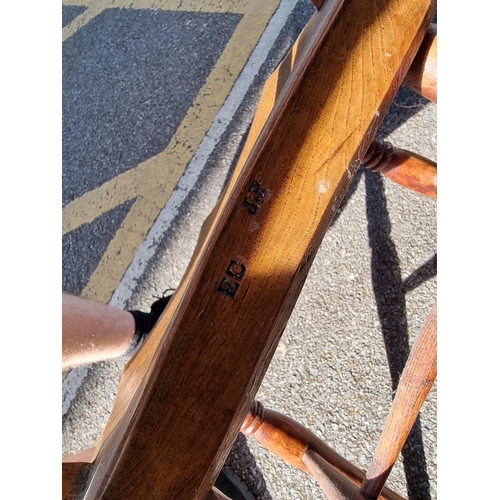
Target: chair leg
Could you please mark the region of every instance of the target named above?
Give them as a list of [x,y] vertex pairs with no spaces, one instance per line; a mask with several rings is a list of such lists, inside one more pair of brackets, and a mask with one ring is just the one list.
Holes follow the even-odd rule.
[[[254,438],[264,447],[288,463],[312,475],[317,479],[322,462],[314,459],[315,455],[309,454],[313,451],[338,472],[330,474],[330,480],[343,486],[339,486],[344,492],[346,484],[353,483],[354,491],[358,491],[364,477],[364,471],[347,460],[324,442],[308,429],[291,418],[276,411],[266,409],[258,400],[254,402],[240,430],[243,434]],[[384,486],[381,497],[385,500],[404,500],[401,496]],[[316,464],[317,474],[308,467],[312,460]],[[327,481],[325,468],[323,466],[322,481]],[[346,482],[342,479],[335,481],[340,476],[345,477]],[[335,490],[334,484],[330,489]],[[309,453],[308,458],[304,457]]]
[[369,499],[377,499],[394,464],[405,443],[417,416],[433,384],[437,374],[437,305],[435,305],[427,322],[414,345],[400,380],[390,412],[378,444],[372,464],[367,472],[360,491]]
[[329,500],[366,500],[364,496],[360,493],[359,487],[331,465],[320,455],[313,450],[308,449],[303,457],[303,460]]
[[404,85],[434,103],[437,103],[437,25],[431,23],[418,52],[405,78]]
[[[153,500],[167,498],[202,500],[211,488],[263,378],[323,238],[365,152],[385,114],[419,46],[436,6],[435,0],[386,0],[374,3],[361,0],[331,1],[322,6],[313,36],[304,49],[304,59],[291,76],[240,175],[226,198],[169,325],[162,319],[128,369],[128,384],[121,384],[114,405],[118,410],[111,417],[99,443],[85,492],[86,500],[125,498]],[[405,20],[386,29],[388,17]],[[391,65],[387,65],[387,50],[391,52]]]
[[382,174],[393,181],[413,191],[437,200],[437,164],[434,162],[415,153],[406,150],[394,148],[391,143],[380,138],[372,141],[363,159],[362,163],[364,167]]

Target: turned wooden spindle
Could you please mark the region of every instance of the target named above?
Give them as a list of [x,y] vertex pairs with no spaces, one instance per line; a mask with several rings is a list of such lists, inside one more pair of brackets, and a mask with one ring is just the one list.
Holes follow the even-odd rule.
[[317,453],[313,450],[309,449],[304,453],[303,460],[309,470],[318,483],[329,500],[367,500],[361,493],[358,486],[336,469]]
[[372,463],[367,472],[360,491],[369,499],[377,499],[394,464],[406,441],[421,408],[433,384],[437,374],[437,305],[436,305],[414,345],[411,352],[400,380],[392,406],[383,431],[380,438]]
[[363,158],[362,164],[364,167],[376,172],[381,172],[390,162],[394,153],[394,149],[391,143],[380,138],[376,138],[371,143]]
[[405,78],[403,85],[416,92],[434,103],[437,103],[437,25],[431,23],[417,54]]
[[[304,461],[304,454],[309,450],[313,450],[331,465],[359,487],[364,477],[364,471],[351,463],[330,447],[304,426],[287,416],[275,411],[266,409],[261,402],[255,400],[241,428],[243,434],[255,438],[261,445],[288,463],[300,469],[313,475]],[[403,498],[384,486],[381,498],[389,500],[403,500]]]
[[214,486],[212,488],[205,497],[204,500],[231,500],[231,499],[218,489]]
[[379,172],[386,177],[399,184],[417,193],[436,199],[437,197],[437,165],[436,163],[417,154],[403,149],[394,148],[391,143],[380,138],[372,141],[362,161],[363,166],[373,171]]

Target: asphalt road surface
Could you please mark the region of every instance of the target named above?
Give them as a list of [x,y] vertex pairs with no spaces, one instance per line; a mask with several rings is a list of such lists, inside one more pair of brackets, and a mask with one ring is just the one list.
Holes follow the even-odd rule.
[[[187,266],[202,223],[217,200],[233,168],[251,122],[263,83],[285,54],[315,9],[308,1],[133,2],[76,0],[63,2],[63,290],[124,308],[149,310],[150,304],[168,288],[176,288]],[[358,466],[368,468],[395,389],[410,348],[435,303],[437,278],[436,201],[411,192],[375,174],[360,169],[320,248],[302,292],[257,397],[268,407],[279,410],[301,422]],[[72,370],[63,381],[63,455],[93,446],[101,434],[112,407],[120,372],[128,358],[123,358]],[[258,499],[306,499],[325,498],[313,479],[264,451],[257,443],[239,436],[227,463],[243,478]],[[405,497],[424,499],[437,498],[436,383],[387,484]],[[403,87],[394,101],[379,133],[393,144],[436,160],[436,107]]]

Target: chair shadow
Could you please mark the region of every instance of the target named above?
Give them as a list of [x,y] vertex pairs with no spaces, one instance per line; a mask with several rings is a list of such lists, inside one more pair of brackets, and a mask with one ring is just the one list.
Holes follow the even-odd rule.
[[[384,139],[419,111],[429,105],[429,101],[407,88],[402,86],[398,91],[375,137],[385,138]],[[348,203],[351,197],[358,188],[360,177],[367,170],[361,166],[358,170],[339,207],[333,217],[330,226],[332,227]]]
[[[369,242],[372,254],[371,263],[373,289],[387,355],[393,390],[395,392],[410,352],[405,294],[437,274],[437,254],[403,281],[401,274],[396,248],[391,238],[391,226],[383,182],[380,174],[365,170],[366,204]],[[430,500],[431,493],[421,429],[420,419],[418,417],[402,451],[403,465],[406,478],[409,499]]]
[[247,438],[241,433],[239,433],[230,453],[226,459],[225,466],[233,470],[245,483],[257,500],[274,500],[267,488],[266,481],[247,443]]
[[[372,280],[377,309],[387,354],[393,391],[394,393],[410,352],[406,309],[405,294],[416,288],[429,279],[437,275],[437,254],[403,281],[401,274],[396,248],[391,238],[391,226],[382,175],[360,167],[329,227],[333,226],[359,185],[361,176],[365,175],[366,205],[369,241],[372,252]],[[420,419],[418,416],[402,451],[403,464],[407,485],[409,500],[431,500],[431,491],[422,436]],[[401,86],[377,134],[378,137],[385,138],[420,110],[429,104],[427,100],[405,87]]]
[[[408,333],[405,298],[405,293],[409,292],[437,274],[437,254],[403,281],[399,267],[399,261],[395,246],[390,237],[390,222],[383,182],[381,175],[360,167],[333,218],[331,228],[360,184],[361,176],[365,175],[368,228],[369,239],[372,250],[372,281],[390,369],[393,391],[395,391],[410,351]],[[417,418],[402,452],[409,499],[431,500],[431,492],[419,418]],[[246,438],[240,433],[225,464],[236,472],[245,482],[254,494],[257,500],[272,500],[264,478],[248,446]],[[405,87],[401,87],[396,96],[377,135],[385,138],[420,110],[429,104],[427,100]],[[231,176],[246,139],[248,129],[225,179],[223,192]]]

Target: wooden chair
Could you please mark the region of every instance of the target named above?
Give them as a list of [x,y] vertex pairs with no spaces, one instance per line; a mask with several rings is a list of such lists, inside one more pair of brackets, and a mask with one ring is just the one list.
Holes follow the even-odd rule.
[[226,498],[213,484],[240,430],[292,464],[314,476],[329,498],[368,499],[402,497],[383,486],[436,376],[436,307],[413,347],[371,465],[366,473],[348,461],[300,424],[279,413],[264,409],[254,398],[297,299],[319,245],[360,164],[379,170],[395,181],[428,196],[436,197],[436,164],[411,153],[397,149],[375,138],[378,127],[402,82],[436,103],[435,53],[436,29],[430,22],[436,7],[435,0],[381,0],[373,3],[362,0],[316,0],[317,11],[300,36],[292,50],[266,84],[252,128],[230,183],[205,224],[191,263],[179,288],[143,347],[133,357],[123,371],[112,415],[96,449],[67,459],[63,464],[63,499],[195,499]]

